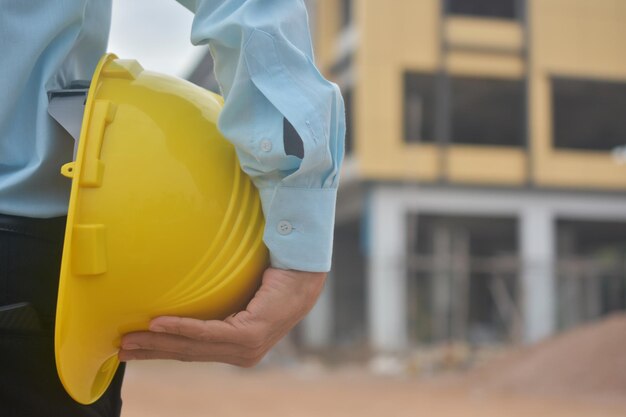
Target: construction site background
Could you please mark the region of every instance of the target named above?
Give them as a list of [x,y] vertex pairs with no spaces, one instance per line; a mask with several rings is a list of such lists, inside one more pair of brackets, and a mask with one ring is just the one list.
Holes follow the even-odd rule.
[[123,392],[125,417],[203,416],[209,414],[224,416],[256,415],[261,416],[410,416],[421,415],[483,417],[517,416],[574,417],[620,417],[626,415],[626,354],[623,347],[626,342],[626,315],[615,315],[530,347],[477,352],[473,356],[464,345],[453,345],[427,350],[416,350],[405,355],[376,358],[370,361],[338,361],[332,356],[327,358],[302,354],[283,344],[255,369],[239,369],[223,365],[149,361],[129,364]]
[[[346,155],[338,197],[333,268],[326,288],[313,313],[255,369],[238,369],[222,365],[145,362],[129,363],[124,389],[124,416],[281,416],[527,416],[626,416],[626,89],[626,1],[617,0],[307,0],[318,66],[324,75],[340,85],[344,95],[348,125]],[[209,50],[201,46],[188,53],[186,66],[177,73],[208,89],[219,91]],[[155,20],[181,6],[170,0],[150,1]],[[142,58],[141,25],[136,25],[137,56],[159,69],[159,54]],[[117,34],[114,23],[112,39],[124,39],[118,44],[132,52],[134,33]],[[190,28],[192,17],[176,11],[178,33]],[[120,0],[114,1],[114,12],[129,18],[134,13]]]

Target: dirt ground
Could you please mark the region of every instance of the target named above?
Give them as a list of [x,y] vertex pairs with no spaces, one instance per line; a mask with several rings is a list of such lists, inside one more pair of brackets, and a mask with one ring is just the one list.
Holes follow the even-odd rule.
[[531,347],[514,352],[469,372],[426,378],[401,372],[392,376],[373,373],[363,366],[346,365],[330,368],[315,364],[265,365],[257,369],[243,370],[221,365],[168,362],[136,362],[129,365],[125,382],[123,417],[200,416],[282,416],[291,417],[326,416],[369,416],[506,417],[601,417],[626,417],[626,316],[615,316],[599,323],[584,327]]

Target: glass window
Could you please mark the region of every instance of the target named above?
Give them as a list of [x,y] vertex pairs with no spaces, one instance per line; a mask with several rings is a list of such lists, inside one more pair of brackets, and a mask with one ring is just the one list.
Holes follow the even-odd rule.
[[518,279],[518,221],[513,217],[500,217],[421,215],[409,215],[407,227],[412,237],[408,250],[407,275],[407,313],[408,329],[412,340],[417,343],[435,343],[447,340],[466,340],[475,344],[500,343],[516,339],[519,322],[515,312],[521,300]]
[[347,155],[352,153],[353,149],[353,113],[352,102],[353,90],[350,88],[342,91],[342,95],[344,100],[346,123],[345,148],[345,154]]
[[340,9],[341,23],[341,27],[344,28],[350,26],[352,18],[352,0],[340,0]]
[[404,137],[406,142],[434,142],[435,118],[436,80],[436,75],[411,72],[407,72],[404,76]]
[[216,93],[220,94],[220,89],[214,73],[214,62],[212,57],[207,48],[207,51],[196,66],[192,69],[191,73],[187,76],[187,80],[193,83]]
[[626,310],[626,270],[623,263],[626,258],[626,222],[599,220],[586,220],[556,219],[557,243],[556,247],[558,256],[555,266],[557,297],[558,324],[561,329],[566,329],[614,312]]
[[464,144],[514,146],[520,146],[524,145],[525,129],[525,86],[522,80],[453,77],[450,81],[451,97],[451,143]]
[[616,82],[562,78],[558,77],[552,79],[552,94],[553,140],[555,148],[563,148],[608,151],[626,144],[626,82]]
[[516,19],[518,14],[517,11],[517,0],[447,0],[447,12],[450,14],[493,18]]

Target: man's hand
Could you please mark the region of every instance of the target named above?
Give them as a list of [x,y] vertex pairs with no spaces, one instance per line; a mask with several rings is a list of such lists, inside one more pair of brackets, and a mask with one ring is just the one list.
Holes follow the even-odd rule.
[[128,334],[123,337],[119,357],[122,362],[137,359],[172,359],[184,361],[204,361],[221,362],[246,367],[253,366],[310,311],[322,290],[327,274],[268,268],[264,273],[261,286],[245,310],[223,320],[210,320],[206,321],[188,318],[172,317],[158,317],[151,321],[149,331]]

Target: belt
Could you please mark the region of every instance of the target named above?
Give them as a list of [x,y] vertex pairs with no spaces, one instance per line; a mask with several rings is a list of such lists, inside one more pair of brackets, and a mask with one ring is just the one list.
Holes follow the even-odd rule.
[[0,214],[0,231],[48,240],[56,241],[64,236],[66,217],[57,217],[45,219],[16,216],[10,215]]

